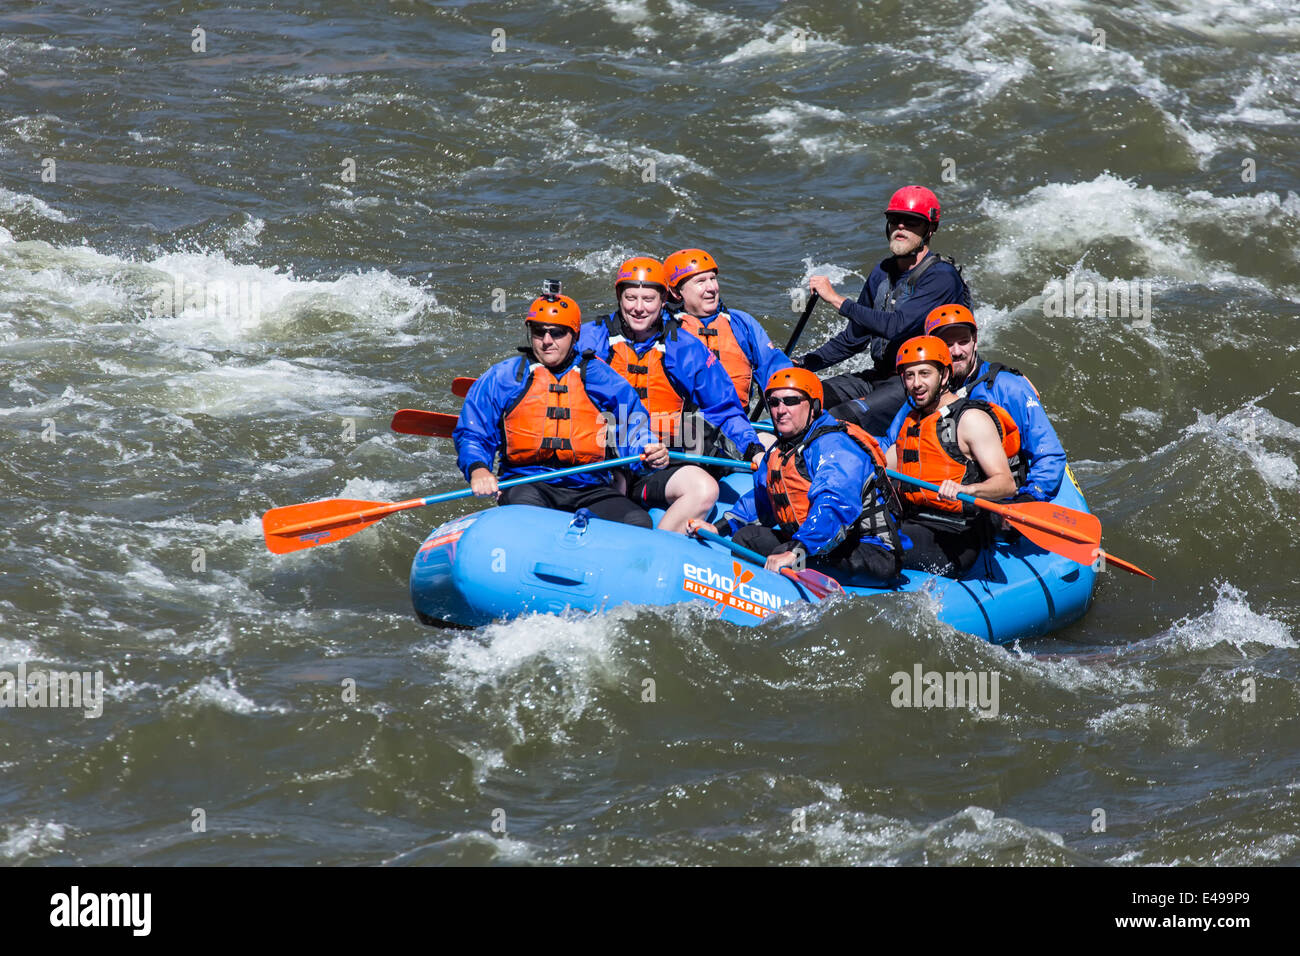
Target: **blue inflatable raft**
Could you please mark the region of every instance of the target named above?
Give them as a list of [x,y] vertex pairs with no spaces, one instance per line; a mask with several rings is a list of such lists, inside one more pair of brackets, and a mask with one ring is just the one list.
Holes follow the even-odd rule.
[[[417,551],[410,574],[411,597],[418,617],[426,624],[477,626],[531,612],[598,611],[622,604],[665,605],[697,599],[720,607],[723,620],[753,626],[789,603],[806,600],[793,580],[736,558],[722,546],[687,537],[527,506],[514,505],[491,508],[455,519],[433,530]],[[989,547],[960,580],[907,571],[894,587],[837,575],[850,595],[924,591],[937,603],[937,618],[955,628],[999,645],[1045,634],[1082,617],[1092,598],[1095,570],[1042,549],[1020,536]],[[725,510],[752,481],[747,474],[724,478],[718,512]],[[1088,508],[1069,471],[1055,502],[1078,511]]]

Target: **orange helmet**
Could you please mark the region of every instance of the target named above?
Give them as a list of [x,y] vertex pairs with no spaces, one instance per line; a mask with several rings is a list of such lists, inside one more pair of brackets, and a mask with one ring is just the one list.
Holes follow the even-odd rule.
[[576,301],[565,295],[543,295],[532,302],[525,322],[561,325],[571,329],[575,335],[579,335],[581,324],[580,310]]
[[656,259],[645,255],[626,259],[620,266],[615,281],[616,292],[621,291],[621,285],[630,284],[656,286],[662,291],[666,289],[666,283],[664,266]]
[[718,271],[717,263],[709,253],[699,249],[684,249],[673,253],[664,260],[664,268],[667,274],[668,287],[674,290],[685,280],[700,273],[708,271]]
[[769,378],[764,389],[764,396],[776,389],[786,388],[800,391],[819,404],[824,400],[824,391],[820,379],[812,372],[806,369],[795,367],[791,367],[774,372]]
[[903,343],[898,352],[896,362],[896,369],[901,374],[905,366],[925,362],[936,363],[941,369],[952,366],[952,359],[947,345],[937,336],[925,335],[912,338]]
[[970,309],[963,305],[957,304],[946,304],[933,309],[926,317],[924,328],[927,336],[932,335],[936,329],[947,326],[960,325],[965,324],[971,327],[972,332],[977,332],[977,326],[974,316]]

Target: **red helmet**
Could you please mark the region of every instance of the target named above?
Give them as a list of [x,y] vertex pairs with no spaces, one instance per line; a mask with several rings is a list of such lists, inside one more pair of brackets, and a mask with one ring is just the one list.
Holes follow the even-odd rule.
[[764,396],[776,389],[786,388],[800,391],[819,404],[824,400],[824,391],[820,379],[812,372],[806,369],[795,367],[777,370],[769,377],[764,390]]
[[545,295],[535,299],[531,304],[525,322],[561,325],[570,328],[575,335],[580,334],[581,318],[580,310],[576,301],[565,295]]
[[939,328],[956,325],[969,325],[973,333],[977,331],[977,324],[971,311],[963,305],[957,304],[945,304],[934,309],[927,315],[924,327],[925,335],[930,336]]
[[898,352],[896,362],[896,370],[901,374],[905,366],[929,361],[939,366],[941,371],[945,367],[951,368],[952,359],[947,345],[937,336],[925,335],[912,338],[903,343]]
[[925,219],[929,225],[931,232],[937,231],[940,219],[940,204],[934,193],[927,188],[915,185],[910,185],[900,188],[892,196],[883,215],[887,216],[894,213],[905,213]]
[[668,287],[674,290],[688,278],[706,271],[718,271],[717,263],[709,253],[699,249],[684,249],[673,253],[664,260],[664,268],[667,275]]
[[627,259],[620,265],[616,278],[615,285],[616,292],[621,291],[621,285],[630,284],[656,286],[663,292],[666,287],[665,271],[662,263],[651,257],[640,256]]

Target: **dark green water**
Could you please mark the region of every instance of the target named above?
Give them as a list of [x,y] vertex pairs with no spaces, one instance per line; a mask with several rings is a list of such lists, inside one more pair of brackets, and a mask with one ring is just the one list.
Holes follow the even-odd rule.
[[[1300,397],[1294,377],[1300,286],[1300,25],[1293,3],[1142,0],[1120,11],[1083,0],[691,4],[688,0],[385,4],[315,1],[285,9],[10,3],[0,13],[0,426],[0,669],[103,672],[103,710],[0,708],[0,857],[11,864],[558,863],[1293,864],[1300,860],[1300,676],[1295,632],[1300,623]],[[332,496],[391,501],[461,487],[450,443],[395,435],[386,426],[401,406],[456,412],[448,384],[509,354],[540,279],[559,275],[589,316],[612,303],[611,272],[624,256],[701,245],[720,259],[725,302],[758,315],[780,342],[792,324],[791,294],[818,271],[852,294],[884,251],[878,211],[896,186],[927,182],[945,204],[936,248],[961,260],[975,289],[983,352],[1026,369],[1042,394],[1112,551],[1153,571],[1159,582],[1108,572],[1082,622],[1010,653],[943,628],[919,598],[799,608],[753,631],[722,624],[701,608],[619,609],[596,618],[535,617],[454,635],[422,628],[410,614],[405,581],[416,544],[431,525],[476,507],[462,502],[390,518],[338,545],[274,558],[263,546],[259,516],[270,507]],[[998,672],[1000,713],[893,707],[891,673],[924,670]],[[1114,280],[1151,283],[1150,325],[1125,316],[1045,315],[1046,284]],[[811,347],[840,326],[820,311],[805,336]]]

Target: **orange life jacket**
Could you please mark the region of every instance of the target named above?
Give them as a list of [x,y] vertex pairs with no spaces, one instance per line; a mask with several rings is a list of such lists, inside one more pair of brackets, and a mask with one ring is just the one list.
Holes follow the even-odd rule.
[[680,326],[676,319],[666,318],[661,339],[641,357],[637,355],[632,344],[624,335],[618,313],[612,313],[605,318],[611,353],[606,363],[632,385],[651,417],[651,431],[662,442],[674,447],[681,444],[684,432],[683,413],[686,402],[669,377],[664,364],[667,342],[670,336],[675,342]]
[[[997,426],[1013,477],[1018,486],[1023,483],[1026,466],[1020,451],[1020,438],[1017,426],[1007,411],[999,406],[983,401],[961,398],[919,419],[915,408],[906,416],[896,442],[898,471],[937,484],[948,478],[963,484],[979,483],[988,477],[975,460],[967,457],[961,452],[957,435],[959,418],[972,407],[988,413]],[[975,507],[961,501],[941,499],[936,493],[908,486],[899,490],[902,497],[914,510],[946,513],[970,518],[975,516]]]
[[886,459],[875,439],[856,424],[839,421],[835,425],[823,426],[812,430],[797,444],[784,449],[778,444],[768,452],[766,478],[768,495],[780,527],[792,536],[807,518],[810,509],[809,490],[813,479],[805,463],[805,452],[819,437],[836,432],[845,433],[868,457],[872,463],[868,478],[861,491],[862,513],[850,531],[858,537],[869,535],[879,538],[897,550],[896,525],[886,503],[893,495],[885,474]]
[[700,339],[718,359],[735,387],[742,408],[748,408],[754,369],[739,343],[731,326],[731,316],[727,311],[721,311],[709,326],[704,326],[701,319],[683,312],[677,315],[681,328]]
[[516,381],[528,380],[524,391],[506,409],[501,420],[504,437],[502,469],[525,465],[560,467],[594,463],[605,459],[606,421],[585,390],[586,371],[593,354],[588,350],[558,378],[540,362],[530,362],[527,356],[521,356]]

